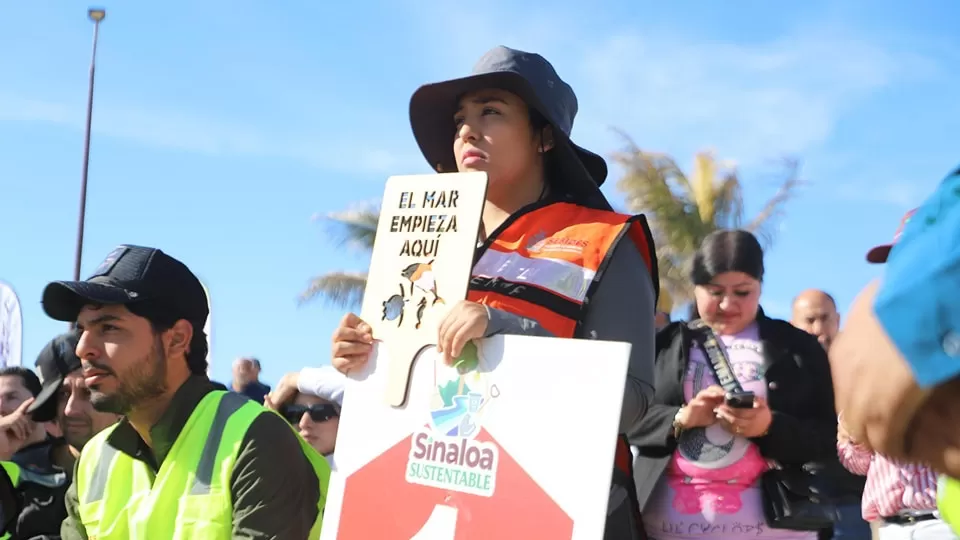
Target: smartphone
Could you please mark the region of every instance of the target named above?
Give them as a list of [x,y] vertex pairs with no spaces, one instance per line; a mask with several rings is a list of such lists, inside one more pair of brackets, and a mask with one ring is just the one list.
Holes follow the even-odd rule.
[[743,409],[748,409],[753,407],[755,394],[749,391],[744,391],[742,392],[728,392],[725,396],[725,403],[732,408]]

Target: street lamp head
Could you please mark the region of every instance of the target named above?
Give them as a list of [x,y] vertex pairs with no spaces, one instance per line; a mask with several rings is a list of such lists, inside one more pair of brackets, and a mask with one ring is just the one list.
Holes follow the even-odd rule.
[[101,8],[90,8],[88,11],[88,17],[97,24],[104,19],[106,14],[105,9]]

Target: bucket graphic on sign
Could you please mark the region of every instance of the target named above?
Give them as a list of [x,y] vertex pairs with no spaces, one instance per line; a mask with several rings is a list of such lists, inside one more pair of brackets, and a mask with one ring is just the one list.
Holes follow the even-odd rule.
[[477,347],[471,342],[466,345],[454,366],[447,366],[439,357],[435,365],[435,393],[431,400],[430,423],[433,430],[439,435],[451,437],[473,438],[479,430],[479,422],[485,404],[492,398],[486,375],[479,371],[479,359]]

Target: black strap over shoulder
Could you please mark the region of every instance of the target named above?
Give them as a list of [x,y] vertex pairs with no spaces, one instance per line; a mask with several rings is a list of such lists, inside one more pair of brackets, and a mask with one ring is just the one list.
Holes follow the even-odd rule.
[[695,341],[701,348],[706,355],[717,379],[723,389],[727,392],[739,393],[743,390],[733,371],[725,350],[720,344],[714,331],[701,320],[697,319],[688,323],[688,327],[693,331]]

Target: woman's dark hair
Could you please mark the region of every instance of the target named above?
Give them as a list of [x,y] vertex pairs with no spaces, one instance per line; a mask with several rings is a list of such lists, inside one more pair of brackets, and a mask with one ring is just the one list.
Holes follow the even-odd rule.
[[759,281],[763,280],[764,271],[763,250],[755,236],[749,232],[742,230],[718,230],[709,234],[702,242],[694,257],[691,272],[691,278],[694,285],[705,285],[718,275],[728,272],[741,272],[750,276]]
[[[568,189],[565,186],[559,185],[558,179],[562,178],[562,172],[558,167],[555,151],[543,151],[543,172],[545,180],[553,192],[551,197],[559,199],[569,197]],[[539,144],[542,148],[544,142],[542,138],[544,129],[551,125],[543,115],[537,110],[532,107],[528,108],[531,128],[534,137],[539,138]],[[558,144],[555,136],[554,141],[554,145]]]
[[[163,303],[152,301],[144,301],[127,304],[128,311],[149,321],[155,334],[169,330],[179,320],[183,318],[176,314]],[[207,342],[202,321],[189,321],[193,327],[193,334],[186,359],[190,372],[195,375],[206,375],[207,366]]]

